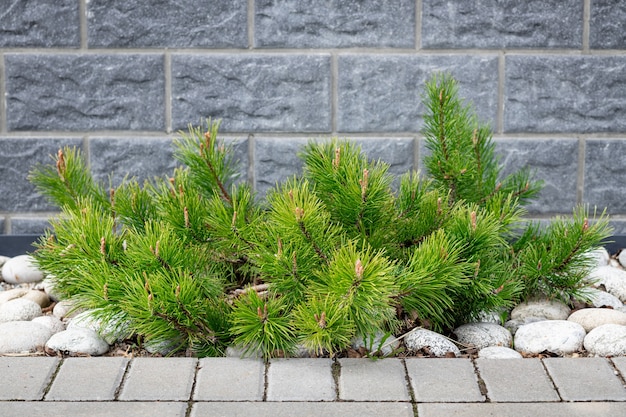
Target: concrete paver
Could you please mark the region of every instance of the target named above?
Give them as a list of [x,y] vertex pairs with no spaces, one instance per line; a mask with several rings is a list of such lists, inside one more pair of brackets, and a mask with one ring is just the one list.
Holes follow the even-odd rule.
[[329,359],[275,359],[270,362],[267,373],[267,401],[332,401],[336,399],[336,389],[331,367],[333,362]]
[[410,403],[343,402],[276,402],[272,403],[264,402],[259,403],[241,402],[207,402],[194,404],[190,417],[202,417],[206,416],[217,417],[291,417],[295,416],[302,417],[323,417],[330,416],[353,417],[413,417],[414,413]]
[[150,417],[185,417],[188,404],[184,402],[51,402],[47,401],[33,402],[22,402],[12,401],[10,402],[0,402],[0,416],[5,417],[49,417],[53,416],[66,417],[111,417],[115,416]]
[[126,401],[186,401],[190,399],[198,359],[192,358],[136,358],[132,362],[128,371],[119,396],[119,400]]
[[360,401],[410,401],[404,365],[401,360],[392,358],[373,361],[374,360],[353,359],[340,359],[339,398],[343,400]]
[[116,392],[120,384],[129,360],[122,357],[94,357],[87,361],[82,358],[70,358],[64,359],[45,399],[56,401],[106,401],[114,400]]
[[592,417],[621,416],[626,415],[626,403],[581,402],[577,403],[561,402],[557,403],[486,403],[482,404],[476,403],[425,403],[417,405],[418,417],[484,417],[488,416],[507,417],[532,417],[555,416],[580,417]]
[[619,373],[622,381],[626,381],[626,357],[614,357],[616,358],[611,358],[611,362],[612,362]]
[[626,390],[606,359],[602,358],[549,358],[543,360],[547,370],[558,390],[562,399],[566,401],[626,401]]
[[405,362],[416,402],[483,402],[486,398],[481,394],[473,363],[468,359],[437,359],[407,358]]
[[559,401],[560,399],[540,360],[536,359],[503,359],[491,360],[478,358],[476,362],[479,373],[486,386],[488,398],[494,402],[540,402]]
[[57,369],[59,362],[59,358],[47,357],[0,357],[0,380],[3,382],[0,390],[0,400],[41,400],[50,381]]
[[265,389],[265,365],[261,360],[230,358],[206,358],[200,359],[193,399],[197,401],[262,401]]

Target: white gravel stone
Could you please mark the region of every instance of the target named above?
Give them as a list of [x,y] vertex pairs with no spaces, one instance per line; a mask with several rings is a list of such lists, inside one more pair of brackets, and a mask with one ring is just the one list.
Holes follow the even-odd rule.
[[605,357],[612,356],[626,356],[626,326],[614,324],[605,324],[595,328],[588,333],[584,340],[584,346],[587,351],[593,355]]
[[54,334],[66,330],[66,326],[61,320],[54,316],[50,315],[35,317],[32,321],[43,325],[49,328]]
[[60,319],[69,318],[74,316],[80,312],[74,309],[74,303],[69,300],[62,300],[56,304],[53,309],[53,315]]
[[478,322],[465,324],[456,328],[453,333],[456,335],[458,341],[464,345],[471,345],[479,349],[490,346],[503,346],[507,347],[511,345],[512,339],[511,331],[497,324],[488,322]]
[[447,338],[435,332],[423,329],[417,329],[406,336],[404,340],[406,346],[409,351],[418,352],[422,350],[437,357],[444,357],[451,352],[458,357],[461,353],[457,346]]
[[621,300],[608,292],[599,290],[594,288],[589,288],[590,301],[591,305],[597,308],[608,307],[615,309],[622,308],[623,304]]
[[603,285],[608,293],[612,294],[623,302],[626,302],[626,271],[616,268],[608,266],[595,268],[586,279],[596,286]]
[[30,290],[20,298],[30,300],[36,303],[42,308],[48,307],[51,303],[50,299],[46,293],[42,291],[36,290]]
[[562,302],[554,300],[532,300],[518,305],[511,311],[511,320],[525,319],[529,317],[541,318],[545,320],[566,320],[571,312],[570,308]]
[[115,323],[104,323],[100,320],[94,317],[96,310],[87,310],[77,314],[69,320],[67,327],[69,329],[77,327],[86,328],[94,331],[100,335],[108,344],[112,344],[118,340],[122,340],[131,335],[128,324],[115,326]]
[[538,317],[526,317],[528,318],[520,319],[508,320],[503,326],[514,336],[518,329],[522,326],[527,324],[545,320],[544,318]]
[[15,299],[20,298],[26,294],[29,290],[26,288],[13,288],[8,290],[1,292],[0,295],[0,305],[3,304],[8,301]]
[[61,297],[55,289],[55,286],[54,277],[49,276],[45,278],[44,279],[41,284],[44,291],[48,296],[51,300],[57,302],[61,300]]
[[537,354],[545,351],[560,355],[570,354],[581,350],[586,333],[584,329],[580,324],[564,320],[546,320],[525,325],[520,327],[515,334],[514,340],[515,350],[523,354]]
[[52,335],[52,331],[47,327],[40,323],[29,321],[13,321],[0,324],[0,354],[16,353],[31,352],[35,352],[42,348]]
[[35,282],[41,281],[45,275],[35,266],[33,257],[29,255],[19,255],[8,260],[2,267],[2,277],[6,283],[17,284]]
[[610,255],[605,247],[601,247],[591,251],[587,253],[594,261],[596,267],[609,265],[610,259]]
[[55,334],[51,337],[46,344],[46,349],[52,350],[56,352],[62,352],[67,354],[99,356],[105,353],[109,350],[109,346],[95,331],[84,328],[75,327]]
[[612,309],[602,308],[584,308],[586,309],[577,310],[569,316],[568,320],[579,324],[588,332],[595,328],[605,324],[613,324],[626,325],[626,313]]
[[8,301],[0,306],[0,323],[15,321],[29,321],[34,318],[42,315],[41,307],[35,302],[21,298]]
[[626,267],[626,250],[622,249],[619,254],[617,258],[621,266]]
[[513,359],[524,358],[521,354],[513,349],[501,346],[490,346],[482,349],[478,352],[478,357],[488,359]]
[[0,255],[0,268],[11,258],[9,257]]
[[378,332],[374,337],[365,338],[361,336],[353,338],[352,343],[352,348],[356,350],[363,347],[372,353],[380,350],[380,353],[385,356],[391,355],[395,349],[399,348],[399,343],[393,335],[387,335],[382,332]]

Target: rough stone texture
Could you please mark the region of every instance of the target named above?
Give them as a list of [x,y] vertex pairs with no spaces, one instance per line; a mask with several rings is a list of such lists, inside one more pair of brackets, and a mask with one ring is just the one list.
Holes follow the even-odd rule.
[[51,329],[42,324],[30,321],[10,321],[12,322],[0,323],[0,354],[5,354],[29,352],[35,352],[43,349],[46,342],[53,334]]
[[0,305],[0,323],[15,321],[29,321],[36,317],[42,316],[42,310],[40,306],[33,301],[22,298],[18,298],[6,302]]
[[[356,417],[414,417],[412,406],[409,402],[386,402],[382,403],[360,402],[200,402],[194,404],[189,417],[220,416],[239,417],[253,416],[258,417],[290,417],[297,416],[306,417],[329,416]],[[153,417],[162,417],[158,415]],[[15,414],[20,416],[23,414]]]
[[10,233],[18,235],[21,234],[26,234],[43,235],[45,231],[51,229],[50,225],[49,218],[45,217],[44,218],[36,217],[11,217],[11,229]]
[[427,48],[480,48],[485,49],[508,48],[582,48],[583,4],[576,0],[536,0],[521,2],[514,0],[496,1],[492,0],[476,2],[435,0],[422,2],[422,47]]
[[402,55],[348,55],[339,57],[338,102],[338,130],[342,132],[382,132],[417,131],[422,127],[421,118],[425,110],[420,98],[426,81],[434,71],[448,71],[458,80],[460,94],[475,103],[477,112],[481,119],[488,122],[493,122],[496,116],[497,96],[497,58],[493,56],[451,56],[429,55],[420,56]]
[[265,389],[264,381],[265,365],[261,360],[256,360],[229,358],[204,358],[199,360],[199,365],[193,397],[194,401],[262,401]]
[[423,352],[436,357],[443,357],[450,353],[454,354],[456,357],[460,356],[460,351],[456,345],[448,339],[438,333],[424,329],[419,329],[413,331],[405,337],[405,345],[408,350],[414,352],[425,351]]
[[485,359],[518,359],[523,358],[521,354],[513,349],[507,347],[499,346],[489,346],[482,349],[478,352],[478,357]]
[[621,0],[592,0],[590,10],[590,47],[601,49],[626,49],[626,4]]
[[87,2],[87,14],[88,42],[90,47],[158,47],[181,48],[200,47],[223,48],[229,47],[238,48],[248,47],[248,39],[246,27],[247,17],[247,0],[218,1],[194,0],[161,0],[157,4],[133,0],[92,0]]
[[2,191],[0,201],[0,212],[19,211],[30,211],[34,212],[51,210],[53,206],[49,205],[44,197],[37,193],[35,188],[28,180],[28,175],[33,165],[40,164],[48,164],[52,162],[50,155],[55,155],[59,148],[66,146],[80,147],[81,143],[80,139],[74,138],[63,139],[59,138],[18,138],[0,137],[0,174]]
[[591,354],[599,356],[622,356],[626,355],[626,326],[615,324],[607,324],[596,327],[588,333],[584,340],[584,347]]
[[365,47],[394,47],[413,48],[415,41],[415,3],[398,0],[391,0],[383,2],[366,2],[354,0],[343,1],[321,2],[314,0],[301,0],[297,2],[285,0],[257,0],[255,4],[255,47],[312,48]]
[[626,325],[626,313],[608,308],[587,308],[585,309],[577,310],[568,317],[568,320],[580,324],[584,328],[586,332],[590,332],[591,330],[604,324],[609,324]]
[[79,11],[79,3],[74,0],[3,0],[2,5],[2,11],[0,15],[0,48],[13,47],[69,47],[78,48],[80,44]]
[[584,329],[580,324],[563,320],[547,320],[528,324],[520,327],[515,334],[514,341],[515,350],[523,354],[538,354],[545,351],[559,355],[567,355],[581,350],[586,333]]
[[464,345],[471,345],[480,348],[491,346],[501,346],[508,347],[511,345],[512,339],[511,332],[504,327],[494,323],[482,322],[478,322],[476,323],[467,323],[456,328],[453,332],[459,342]]
[[[626,159],[618,156],[626,154],[626,138],[621,139],[586,140],[584,174],[584,187],[583,202],[592,206],[607,207],[609,215],[626,212],[626,188],[619,185],[626,183]],[[626,233],[626,228],[623,228],[624,233]]]
[[[119,395],[119,400],[126,401],[139,401],[143,400],[162,401],[186,401],[190,399],[193,381],[198,359],[192,358],[169,358],[167,364],[156,366],[162,358],[136,358],[132,362],[126,376],[123,388]],[[176,381],[175,385],[166,381]]]
[[331,370],[332,361],[328,359],[275,359],[270,362],[267,374],[267,401],[332,401],[336,399],[336,389]]
[[44,316],[36,317],[30,321],[33,323],[41,324],[49,328],[53,334],[66,330],[65,325],[61,320],[54,316],[50,315],[46,315]]
[[46,349],[77,355],[83,355],[98,356],[106,353],[109,349],[109,345],[93,330],[85,328],[74,327],[55,334],[46,342]]
[[534,179],[543,180],[543,188],[535,199],[525,207],[529,212],[535,214],[555,213],[566,212],[570,214],[572,209],[576,204],[576,197],[577,177],[571,173],[577,172],[578,162],[578,141],[574,139],[534,139],[513,138],[496,140],[496,154],[500,156],[500,163],[503,167],[501,175],[503,177],[526,168],[530,170]]
[[339,360],[341,367],[339,382],[339,399],[349,401],[410,401],[404,364],[399,359],[391,358],[375,361],[351,358],[344,358]]
[[582,133],[597,132],[622,132],[626,130],[626,118],[620,117],[626,110],[626,78],[622,77],[626,69],[626,56],[545,56],[507,55],[505,67],[504,128],[505,132],[578,132]]
[[28,255],[19,255],[14,257],[13,257],[4,263],[1,270],[1,276],[4,281],[11,284],[18,284],[31,283],[41,281],[44,277],[44,273],[37,267],[34,256]]
[[511,320],[523,320],[530,317],[535,318],[539,318],[547,320],[566,320],[572,310],[569,307],[563,303],[555,300],[543,300],[532,300],[518,304],[511,312]]
[[590,289],[589,293],[591,304],[592,306],[597,308],[610,307],[616,309],[623,307],[623,303],[616,297],[604,291],[599,290],[595,289]]
[[326,54],[306,55],[281,55],[259,54],[238,56],[234,55],[192,55],[174,54],[172,58],[172,117],[174,129],[184,129],[190,121],[201,120],[207,117],[223,119],[221,130],[225,132],[275,131],[308,132],[329,132],[331,119],[330,108],[330,56]]
[[53,54],[6,54],[5,58],[7,117],[8,130],[36,131],[55,130],[67,131],[109,129],[164,130],[164,98],[165,94],[163,56],[156,54],[93,55]]
[[591,271],[591,272],[587,278],[587,280],[597,286],[602,285],[604,286],[607,292],[618,298],[621,302],[626,302],[626,271],[609,266],[605,266],[603,267],[599,267]]

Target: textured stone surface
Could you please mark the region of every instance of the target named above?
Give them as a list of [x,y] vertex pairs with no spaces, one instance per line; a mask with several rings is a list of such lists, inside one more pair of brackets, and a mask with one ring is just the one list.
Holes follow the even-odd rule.
[[485,359],[521,359],[522,355],[518,352],[513,349],[507,347],[499,346],[489,346],[482,349],[478,352],[478,357]]
[[16,217],[11,217],[11,234],[31,234],[42,235],[45,231],[50,229],[50,223],[48,217]]
[[265,54],[243,55],[177,55],[172,55],[172,116],[174,129],[184,129],[189,121],[202,120],[207,117],[223,119],[221,131],[271,131],[326,132],[330,131],[330,58],[327,54],[286,56]]
[[621,0],[595,0],[591,2],[590,13],[590,47],[602,49],[626,49],[626,3]]
[[500,163],[502,167],[501,177],[520,171],[525,168],[530,170],[534,179],[543,180],[543,188],[538,195],[526,207],[531,214],[560,213],[564,212],[570,215],[572,209],[576,204],[576,195],[577,179],[575,173],[578,168],[578,141],[574,139],[535,139],[511,138],[496,140],[496,154],[500,156]]
[[261,360],[254,360],[231,358],[204,358],[199,360],[198,370],[193,397],[194,401],[262,401],[265,389],[264,379],[265,365]]
[[[198,359],[193,358],[170,358],[166,364],[158,363],[163,358],[136,358],[132,362],[126,376],[124,385],[118,399],[124,401],[139,401],[143,400],[162,401],[189,401],[191,394],[192,387]],[[166,382],[176,381],[175,385]]]
[[398,359],[394,358],[382,359],[377,361],[365,360],[361,358],[343,358],[339,360],[341,367],[338,390],[339,399],[349,401],[410,401],[410,396],[408,391],[404,364]]
[[[3,384],[2,390],[0,390],[0,400],[30,400],[41,400],[48,384],[57,369],[60,359],[51,357],[40,357],[36,358],[28,357],[0,357],[0,371],[5,381],[20,381],[20,383],[8,384]],[[7,404],[5,403],[0,407],[3,411],[3,415],[7,415],[5,412]],[[29,412],[25,408],[25,412],[32,415],[33,414]],[[29,403],[19,402],[23,405]]]
[[421,117],[425,110],[421,100],[425,81],[430,78],[434,71],[448,71],[458,80],[461,97],[474,102],[479,117],[483,120],[495,124],[497,101],[497,57],[488,55],[471,56],[425,55],[421,56],[401,55],[348,55],[339,57],[338,100],[338,110],[337,123],[339,132],[377,132],[418,131],[421,127]]
[[408,350],[414,352],[420,352],[437,357],[443,357],[449,354],[452,354],[457,357],[461,354],[457,346],[450,340],[442,335],[432,331],[424,329],[418,329],[409,333],[405,338],[405,345]]
[[609,139],[587,140],[585,151],[584,186],[583,201],[591,206],[606,207],[609,214],[626,212],[626,188],[620,185],[626,183],[626,158],[619,157],[626,154],[626,138],[622,139]]
[[626,128],[626,118],[622,117],[626,110],[626,78],[622,77],[626,69],[626,56],[544,56],[510,55],[506,57],[505,71],[504,126],[505,132],[623,132]]
[[383,2],[365,2],[356,0],[323,2],[312,0],[302,0],[295,2],[287,0],[260,0],[255,2],[255,47],[316,48],[349,47],[399,47],[410,48],[414,46],[415,38],[415,3],[399,0],[391,0]]
[[463,345],[469,345],[480,349],[489,346],[499,346],[510,347],[512,340],[512,336],[510,331],[504,327],[494,323],[482,322],[477,322],[475,323],[467,323],[456,328],[453,332],[459,342]]
[[267,401],[333,401],[336,397],[336,387],[331,371],[332,360],[328,359],[275,359],[270,362],[266,377],[267,383]]
[[584,308],[576,311],[569,316],[568,320],[579,324],[588,332],[595,328],[605,324],[614,324],[626,326],[626,313],[608,308]]
[[291,417],[295,416],[306,417],[329,416],[356,417],[410,417],[414,415],[411,404],[407,402],[386,402],[382,403],[362,402],[199,402],[194,404],[189,417],[220,416],[239,417],[253,416],[258,417]]
[[583,11],[583,4],[576,0],[535,0],[520,2],[516,0],[474,2],[470,1],[458,1],[436,0],[423,2],[422,17],[422,47],[427,48],[576,48],[582,47]]
[[5,58],[7,117],[7,125],[10,130],[63,130],[125,129],[142,130],[164,130],[164,79],[163,56],[155,54],[93,55],[51,54],[7,54]]
[[92,0],[87,2],[87,13],[88,41],[90,47],[177,47],[181,48],[198,47],[246,47],[248,43],[246,26],[247,18],[247,0],[218,1],[192,0],[161,0],[157,4],[134,0]]
[[584,340],[584,346],[587,351],[593,355],[613,357],[618,356],[622,357],[626,355],[626,326],[615,324],[605,324],[595,328],[588,333]]
[[48,164],[53,162],[50,156],[56,154],[58,149],[65,146],[71,146],[80,147],[82,140],[75,138],[62,139],[58,138],[16,138],[0,137],[0,186],[2,197],[0,201],[0,211],[45,211],[54,209],[47,202],[44,197],[35,192],[35,188],[28,180],[28,175],[33,165],[38,164]]
[[80,46],[79,9],[79,3],[74,0],[3,0],[0,15],[0,48],[9,47],[72,47],[76,48]]
[[559,355],[567,355],[581,350],[586,333],[584,329],[580,324],[564,320],[546,320],[544,321],[530,323],[520,327],[515,334],[514,339],[514,346],[517,351],[523,354],[538,354],[545,351]]
[[421,358],[407,358],[405,361],[410,383],[414,393],[416,402],[444,402],[448,401],[475,402],[481,402],[485,399],[480,391],[476,374],[472,362],[466,359],[445,359],[437,358],[425,360]]

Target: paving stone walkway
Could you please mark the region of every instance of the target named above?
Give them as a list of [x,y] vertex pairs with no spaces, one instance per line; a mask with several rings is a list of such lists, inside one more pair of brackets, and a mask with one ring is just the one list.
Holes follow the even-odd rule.
[[428,359],[420,358],[372,360],[366,359],[275,359],[266,364],[261,361],[230,358],[140,358],[130,359],[118,357],[71,358],[39,357],[0,357],[0,417],[101,416],[198,417],[202,416],[309,417],[335,416],[354,417],[384,416],[389,417],[480,417],[489,415],[507,417],[535,417],[545,415],[577,417],[626,415],[626,358],[482,359]]

